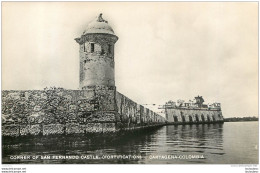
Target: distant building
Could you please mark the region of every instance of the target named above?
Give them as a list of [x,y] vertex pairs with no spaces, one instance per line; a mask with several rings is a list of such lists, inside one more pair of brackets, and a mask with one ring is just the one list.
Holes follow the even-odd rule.
[[204,104],[204,100],[202,96],[198,96],[194,98],[194,100],[185,101],[180,99],[175,102],[171,100],[167,102],[161,107],[158,109],[164,109],[164,110],[166,117],[168,123],[212,123],[219,122],[223,123],[223,118],[221,110],[221,105],[220,103],[216,103]]

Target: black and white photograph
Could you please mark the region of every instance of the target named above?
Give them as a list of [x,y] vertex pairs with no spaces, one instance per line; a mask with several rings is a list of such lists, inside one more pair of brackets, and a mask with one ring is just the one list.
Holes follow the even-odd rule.
[[[259,161],[258,86],[258,26],[259,2],[253,2],[2,2],[2,35],[1,136],[1,165],[67,165],[74,164],[87,166],[87,164],[127,164],[154,165],[158,164],[183,165],[221,165],[242,164],[258,165]],[[2,169],[8,171],[9,167]]]

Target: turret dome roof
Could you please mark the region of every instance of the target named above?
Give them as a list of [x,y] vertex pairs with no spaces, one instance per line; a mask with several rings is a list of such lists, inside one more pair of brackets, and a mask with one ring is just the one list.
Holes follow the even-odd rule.
[[88,24],[87,28],[86,29],[83,34],[98,33],[102,33],[115,35],[115,34],[112,28],[108,23],[107,21],[102,18],[102,12],[98,17]]

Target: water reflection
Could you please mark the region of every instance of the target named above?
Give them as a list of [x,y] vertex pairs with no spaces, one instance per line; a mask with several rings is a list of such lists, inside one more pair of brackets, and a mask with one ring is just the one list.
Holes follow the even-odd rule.
[[[181,164],[202,163],[233,163],[232,158],[238,157],[234,153],[228,154],[231,149],[225,150],[223,144],[228,145],[230,141],[229,138],[223,139],[225,132],[224,127],[230,127],[226,129],[232,129],[229,124],[209,124],[187,125],[171,125],[151,130],[141,131],[134,133],[115,135],[106,135],[100,136],[92,135],[62,136],[33,138],[33,137],[9,139],[7,138],[3,140],[3,163],[46,163],[50,164],[57,163],[78,163],[82,164],[89,163],[146,163],[150,164],[161,163]],[[46,155],[50,156],[59,155],[73,155],[82,156],[86,155],[101,156],[108,155],[112,156],[117,155],[127,155],[136,156],[136,158],[126,159],[79,159],[75,160],[71,159],[58,159],[52,160],[48,159],[26,160],[10,160],[10,157],[15,155]],[[186,156],[193,155],[201,155],[205,158],[185,159],[170,159],[154,158],[157,156],[164,156],[166,155]],[[253,162],[259,159],[252,158]],[[226,160],[226,158],[230,159],[232,160]]]
[[207,159],[217,157],[214,155],[224,155],[223,148],[223,124],[199,124],[197,125],[189,125],[167,126],[166,129],[166,134],[167,138],[165,142],[166,144],[168,154],[169,153],[177,155],[181,153],[183,154],[196,155],[202,155],[206,158],[202,161],[201,159],[199,160],[175,160],[174,163],[184,163],[182,162],[191,163],[208,163]]
[[42,159],[34,160],[11,160],[9,156],[20,155],[46,155],[50,156],[59,155],[91,155],[95,156],[110,155],[126,155],[139,156],[144,157],[145,154],[153,151],[153,147],[149,147],[152,143],[153,137],[157,132],[160,128],[150,130],[127,134],[113,135],[90,135],[66,136],[44,137],[44,136],[36,138],[31,137],[23,138],[5,138],[3,141],[3,163],[60,163],[127,163],[138,163],[139,159],[138,158],[132,159],[104,159],[72,160],[60,159],[62,160],[40,160]]

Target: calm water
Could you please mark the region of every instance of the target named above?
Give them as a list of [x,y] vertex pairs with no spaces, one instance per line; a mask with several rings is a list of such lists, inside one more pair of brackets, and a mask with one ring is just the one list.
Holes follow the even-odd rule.
[[[7,140],[3,141],[3,163],[31,163],[29,164],[44,163],[50,164],[59,163],[66,163],[71,164],[78,163],[82,164],[89,163],[127,163],[158,164],[191,164],[195,163],[204,164],[254,164],[258,163],[258,122],[228,122],[223,124],[180,125],[176,126],[172,125],[166,126],[145,132],[134,133],[129,135],[101,137],[91,136],[51,137],[17,139]],[[29,157],[29,159],[18,160],[14,157],[23,155]],[[69,155],[72,158],[61,158]],[[31,159],[39,155],[39,158]],[[54,157],[59,156],[61,157],[58,159]],[[111,157],[119,157],[114,159]]]

